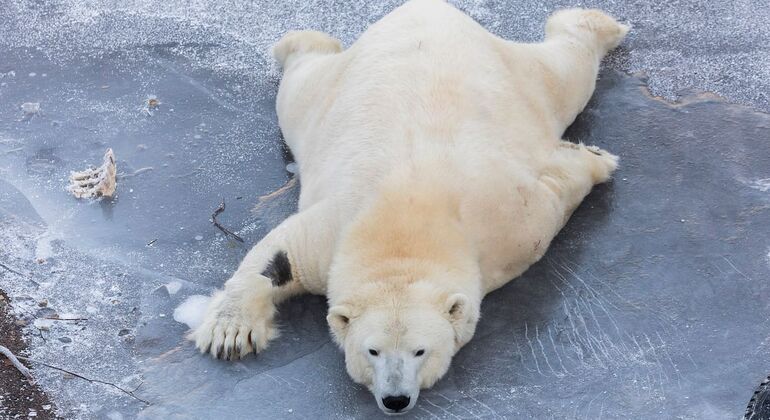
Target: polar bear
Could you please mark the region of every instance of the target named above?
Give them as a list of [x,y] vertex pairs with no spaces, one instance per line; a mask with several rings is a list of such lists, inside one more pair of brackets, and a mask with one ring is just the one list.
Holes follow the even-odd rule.
[[569,9],[556,12],[546,22],[544,43],[519,44],[495,37],[470,18],[441,0],[412,0],[374,24],[346,51],[337,39],[316,31],[290,32],[275,45],[273,53],[284,69],[276,104],[281,129],[297,162],[302,186],[298,211],[263,238],[249,253],[223,289],[214,294],[201,325],[189,335],[199,349],[218,358],[232,359],[263,350],[277,334],[274,322],[277,302],[302,293],[326,294],[330,308],[327,317],[333,337],[344,351],[348,375],[371,390],[380,408],[389,415],[413,408],[421,388],[429,387],[445,374],[455,353],[473,337],[483,296],[518,276],[543,256],[551,241],[593,185],[606,181],[617,167],[618,157],[596,147],[562,141],[560,137],[591,97],[601,58],[622,40],[629,28],[598,10]]

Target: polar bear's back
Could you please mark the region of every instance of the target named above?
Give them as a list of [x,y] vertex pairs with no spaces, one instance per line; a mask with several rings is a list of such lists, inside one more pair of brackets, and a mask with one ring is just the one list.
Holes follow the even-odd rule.
[[488,166],[485,161],[531,162],[546,154],[559,139],[549,108],[543,80],[532,80],[547,73],[533,45],[517,44],[495,37],[466,15],[440,0],[414,0],[402,6],[369,28],[354,45],[342,53],[308,58],[285,73],[278,99],[278,111],[285,137],[299,164],[303,180],[302,206],[339,192],[371,191],[372,180],[381,179],[398,164],[421,156],[454,155],[476,168]]

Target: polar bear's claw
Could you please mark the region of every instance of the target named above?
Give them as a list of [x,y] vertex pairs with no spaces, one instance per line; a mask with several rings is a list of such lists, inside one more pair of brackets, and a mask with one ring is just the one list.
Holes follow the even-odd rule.
[[266,348],[270,340],[276,337],[277,333],[273,325],[273,310],[270,305],[263,311],[257,310],[265,306],[248,304],[244,301],[229,299],[220,294],[215,296],[206,313],[203,324],[191,333],[190,339],[194,341],[200,352],[221,360],[235,360],[246,356],[251,353],[258,353]]

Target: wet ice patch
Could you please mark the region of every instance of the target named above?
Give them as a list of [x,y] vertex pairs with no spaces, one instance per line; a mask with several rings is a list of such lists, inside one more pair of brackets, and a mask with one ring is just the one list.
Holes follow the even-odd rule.
[[205,310],[209,302],[210,298],[209,296],[197,295],[193,295],[188,298],[174,310],[173,317],[175,321],[185,324],[191,329],[195,329],[202,323]]

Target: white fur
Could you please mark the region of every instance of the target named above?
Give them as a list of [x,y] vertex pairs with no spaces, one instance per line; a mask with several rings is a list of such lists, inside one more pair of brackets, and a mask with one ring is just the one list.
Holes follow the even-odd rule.
[[[463,14],[440,0],[413,0],[370,27],[353,46],[342,52],[339,41],[317,31],[290,32],[273,49],[285,71],[276,102],[281,128],[299,166],[302,186],[299,210],[254,247],[222,291],[214,295],[202,326],[191,334],[200,350],[232,358],[263,349],[276,334],[273,322],[276,302],[303,292],[327,294],[330,306],[328,320],[336,341],[344,348],[348,372],[354,380],[368,386],[385,412],[384,397],[409,396],[408,409],[414,406],[420,388],[429,387],[445,373],[455,352],[474,335],[482,296],[516,277],[543,256],[550,242],[594,184],[606,181],[617,166],[617,157],[597,148],[562,141],[559,137],[591,98],[601,58],[621,41],[628,29],[600,11],[573,9],[556,12],[548,21],[544,43],[520,44],[497,38]],[[294,281],[277,288],[261,273],[277,250],[287,252]]]

